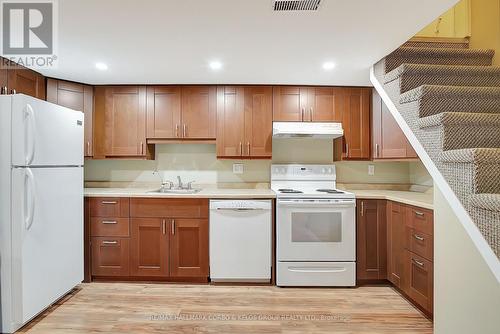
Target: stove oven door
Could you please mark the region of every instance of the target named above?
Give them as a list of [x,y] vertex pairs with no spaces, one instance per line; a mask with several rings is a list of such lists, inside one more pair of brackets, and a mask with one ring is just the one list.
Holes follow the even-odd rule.
[[355,199],[279,199],[277,214],[277,253],[278,261],[355,261]]

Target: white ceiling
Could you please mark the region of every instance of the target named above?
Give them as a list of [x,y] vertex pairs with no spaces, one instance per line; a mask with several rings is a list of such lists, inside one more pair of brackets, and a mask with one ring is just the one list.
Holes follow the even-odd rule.
[[[120,0],[59,0],[59,65],[57,69],[41,70],[44,75],[93,84],[126,83],[154,83],[175,84],[204,83],[349,85],[369,85],[369,66],[393,50],[454,4],[457,0],[323,0],[319,12],[276,13],[272,11],[271,0],[148,0],[144,1]],[[212,59],[223,62],[223,69],[216,72],[209,69],[208,64]],[[324,61],[333,61],[337,66],[328,73],[321,68]],[[95,62],[105,62],[110,68],[106,71],[97,71]]]

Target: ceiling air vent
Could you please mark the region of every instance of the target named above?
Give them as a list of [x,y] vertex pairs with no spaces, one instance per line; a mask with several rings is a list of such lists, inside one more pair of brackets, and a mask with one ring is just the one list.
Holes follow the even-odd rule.
[[274,6],[274,11],[313,11],[318,10],[319,6],[320,6],[321,0],[273,0]]

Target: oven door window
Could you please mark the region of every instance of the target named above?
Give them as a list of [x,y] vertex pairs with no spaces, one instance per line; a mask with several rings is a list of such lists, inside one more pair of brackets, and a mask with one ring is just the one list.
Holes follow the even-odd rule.
[[342,242],[342,213],[338,212],[292,212],[291,217],[291,236],[292,242]]

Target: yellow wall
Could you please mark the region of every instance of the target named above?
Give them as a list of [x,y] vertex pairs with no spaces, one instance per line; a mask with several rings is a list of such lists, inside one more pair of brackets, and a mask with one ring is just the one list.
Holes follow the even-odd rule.
[[471,33],[470,16],[471,9],[470,6],[470,2],[475,0],[461,0],[460,2],[431,23],[416,35],[418,37],[430,37],[453,38],[460,38],[469,37]]
[[500,65],[500,0],[471,0],[471,29],[470,48],[488,48],[496,50],[496,54],[494,60],[494,65]]

